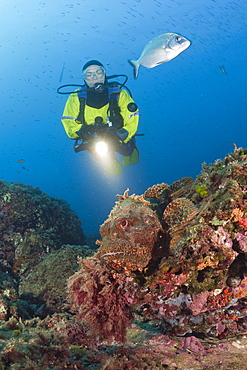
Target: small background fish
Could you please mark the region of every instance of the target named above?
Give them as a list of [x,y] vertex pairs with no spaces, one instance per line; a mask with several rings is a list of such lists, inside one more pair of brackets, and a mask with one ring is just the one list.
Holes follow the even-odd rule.
[[225,69],[224,65],[218,65],[218,66],[220,70],[223,75],[228,75],[228,74]]
[[129,60],[130,64],[134,67],[134,78],[137,78],[140,65],[142,65],[148,68],[152,68],[156,66],[164,63],[170,61],[190,46],[191,42],[184,37],[174,33],[165,33],[156,37],[150,41],[148,43],[144,48],[138,60]]
[[60,75],[59,79],[59,83],[61,83],[63,78],[65,67],[65,63],[64,61],[63,65]]

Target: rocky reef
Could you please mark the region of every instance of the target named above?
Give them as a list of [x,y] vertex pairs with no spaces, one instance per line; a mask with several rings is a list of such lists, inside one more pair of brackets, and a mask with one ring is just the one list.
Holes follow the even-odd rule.
[[102,240],[98,242],[99,248],[94,256],[80,261],[81,270],[69,279],[69,296],[72,311],[77,313],[78,317],[90,326],[92,333],[106,340],[124,341],[127,329],[134,318],[144,322],[154,322],[162,327],[164,332],[174,335],[184,335],[196,333],[201,336],[211,336],[221,338],[240,333],[245,333],[247,329],[247,212],[247,150],[235,147],[234,152],[229,154],[222,160],[217,160],[212,164],[203,164],[201,172],[194,181],[192,178],[183,178],[170,185],[164,183],[152,186],[141,196],[129,195],[127,190],[119,199],[109,216],[100,229]]
[[81,245],[85,244],[85,238],[81,227],[81,223],[76,213],[72,211],[67,203],[62,200],[48,196],[39,189],[19,183],[7,183],[0,180],[0,246],[1,250],[0,261],[1,265],[13,268],[15,272],[23,276],[30,267],[34,267],[49,251],[58,249],[63,244],[72,244]]
[[[0,320],[6,320],[12,316],[30,319],[34,314],[44,316],[51,312],[61,310],[62,305],[66,300],[66,278],[71,275],[76,267],[76,255],[85,256],[92,254],[82,247],[85,243],[85,239],[78,216],[73,212],[65,201],[48,196],[39,189],[19,183],[7,183],[0,180]],[[61,270],[59,275],[58,266]],[[56,286],[55,290],[51,286]]]
[[201,173],[194,179],[187,177],[178,180],[171,184],[162,183],[153,185],[141,195],[129,195],[128,189],[121,195],[106,220],[101,226],[97,250],[85,246],[85,239],[77,217],[64,202],[47,196],[39,190],[19,184],[0,183],[1,248],[0,253],[0,369],[103,369],[107,370],[124,369],[168,369],[172,370],[205,369],[246,369],[245,353],[247,346],[247,150],[235,146],[233,152],[211,164],[203,164]]

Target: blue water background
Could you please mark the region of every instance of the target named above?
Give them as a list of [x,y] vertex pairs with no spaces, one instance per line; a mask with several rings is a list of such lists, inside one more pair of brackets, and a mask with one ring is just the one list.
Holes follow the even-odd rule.
[[[49,195],[66,200],[78,214],[86,234],[98,232],[100,226],[107,217],[119,194],[130,188],[130,193],[141,194],[151,185],[163,182],[170,183],[184,176],[195,176],[200,172],[202,162],[210,163],[232,151],[233,143],[246,148],[247,121],[246,117],[247,53],[247,1],[211,0],[190,1],[165,0],[128,0],[122,1],[82,0],[78,1],[52,0],[48,2],[1,0],[0,45],[0,89],[1,99],[0,120],[1,134],[0,138],[1,158],[0,178],[9,182],[20,182],[38,187]],[[74,154],[72,141],[66,135],[60,121],[66,98],[55,91],[60,84],[81,83],[81,66],[90,59],[98,59],[105,65],[108,74],[125,73],[129,78],[128,85],[140,110],[140,123],[138,132],[145,135],[136,139],[140,153],[140,164],[124,168],[124,175],[114,176],[105,175],[88,153]],[[138,79],[134,80],[133,71],[127,60],[137,59],[146,43],[154,37],[165,32],[176,32],[188,38],[193,44],[174,60],[152,69],[140,68]],[[223,64],[228,75],[222,74],[220,68]]]

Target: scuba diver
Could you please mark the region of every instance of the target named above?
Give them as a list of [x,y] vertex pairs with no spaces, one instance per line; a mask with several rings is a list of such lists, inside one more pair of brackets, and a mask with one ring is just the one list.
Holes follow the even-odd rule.
[[[120,174],[124,172],[121,165],[125,166],[137,163],[139,159],[139,155],[135,141],[135,135],[138,127],[139,117],[139,111],[129,92],[122,88],[127,80],[122,84],[118,82],[109,82],[108,80],[122,75],[106,76],[106,71],[102,63],[96,60],[91,60],[84,65],[82,71],[82,76],[86,85],[67,85],[61,86],[58,90],[59,94],[61,88],[68,86],[80,86],[80,89],[71,92],[65,106],[61,120],[68,137],[75,140],[74,151],[79,152],[83,150],[87,150],[97,159],[101,162],[108,174]],[[122,165],[118,159],[115,153],[119,153],[122,157]]]

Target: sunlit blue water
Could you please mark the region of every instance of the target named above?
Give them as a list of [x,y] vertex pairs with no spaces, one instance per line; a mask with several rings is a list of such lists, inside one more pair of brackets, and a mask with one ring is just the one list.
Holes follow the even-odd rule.
[[[247,75],[246,71],[247,43],[246,1],[210,0],[191,1],[147,0],[104,1],[100,0],[68,1],[63,0],[46,2],[1,0],[0,43],[0,81],[1,105],[0,116],[1,178],[6,181],[21,182],[39,187],[49,195],[65,199],[82,219],[82,226],[86,234],[97,232],[101,223],[105,220],[116,199],[116,194],[122,194],[126,188],[130,188],[130,193],[142,194],[148,186],[162,182],[170,183],[184,176],[196,176],[200,171],[202,162],[212,162],[233,150],[232,142],[246,148],[246,95]],[[98,59],[106,66],[108,74],[125,73],[129,78],[128,85],[141,112],[139,133],[146,135],[136,139],[140,154],[140,164],[125,168],[125,174],[113,177],[105,175],[88,153],[74,154],[73,143],[65,134],[60,119],[67,98],[56,93],[59,84],[81,83],[80,73],[82,65],[89,59]],[[174,60],[153,69],[140,68],[138,79],[134,81],[132,68],[127,59],[137,59],[146,43],[155,36],[166,32],[176,32],[189,39],[193,44]],[[223,74],[218,65],[226,67],[227,75]],[[26,162],[17,162],[22,159]]]

